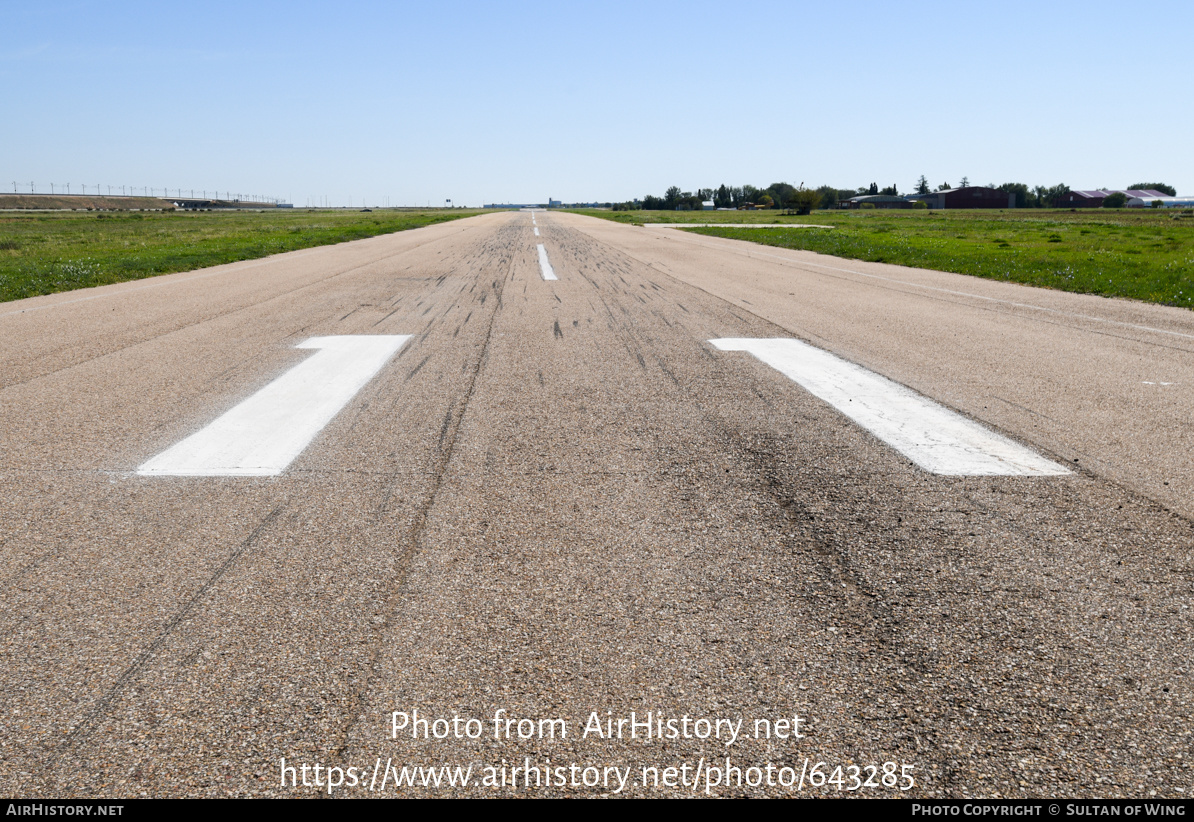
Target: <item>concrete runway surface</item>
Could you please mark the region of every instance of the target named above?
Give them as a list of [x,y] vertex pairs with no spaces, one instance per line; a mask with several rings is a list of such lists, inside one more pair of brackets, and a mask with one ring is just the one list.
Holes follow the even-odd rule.
[[[1191,773],[1194,313],[564,215],[510,212],[148,280],[0,305],[0,791],[11,796],[773,795],[778,796],[1189,796]],[[1062,476],[945,476],[928,472],[760,359],[708,343],[721,338],[797,338],[897,382],[1071,470]],[[139,468],[313,357],[304,340],[358,335],[410,335],[277,476],[139,476]],[[470,767],[469,784],[450,786],[404,768]],[[558,280],[544,280],[540,243]]]

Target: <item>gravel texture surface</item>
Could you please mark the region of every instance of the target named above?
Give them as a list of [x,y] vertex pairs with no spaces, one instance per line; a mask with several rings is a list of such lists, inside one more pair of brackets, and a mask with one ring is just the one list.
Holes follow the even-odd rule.
[[[1184,796],[1192,791],[1190,682],[1194,473],[1191,456],[1194,316],[1188,312],[756,246],[563,214],[538,215],[500,213],[333,247],[0,306],[0,791],[19,796],[326,796],[329,765],[344,775],[332,796],[844,795],[877,764],[871,797]],[[753,357],[709,347],[712,337],[799,337],[869,367],[1075,467],[1069,478],[960,478],[929,475]],[[278,478],[139,478],[135,468],[309,356],[293,346],[312,335],[416,335]],[[631,716],[742,721],[738,738],[643,739],[583,735],[588,720]],[[478,718],[480,738],[434,738],[392,737],[393,711],[426,718]],[[470,785],[393,784],[402,767],[472,766]],[[797,717],[802,738],[756,738],[756,721]],[[881,785],[885,762],[912,766],[909,792]],[[541,280],[535,244],[544,243],[559,281]],[[728,756],[744,783],[709,784]],[[842,782],[813,786],[813,766],[827,777],[840,765]],[[553,770],[524,787],[524,763]],[[495,738],[496,712],[515,721]]]

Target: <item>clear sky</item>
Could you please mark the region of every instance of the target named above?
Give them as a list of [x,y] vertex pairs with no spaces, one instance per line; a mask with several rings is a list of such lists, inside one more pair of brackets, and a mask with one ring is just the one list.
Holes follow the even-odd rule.
[[48,182],[229,190],[288,198],[300,206],[321,197],[334,204],[417,204],[624,200],[667,189],[784,182],[851,188],[875,182],[909,191],[921,173],[933,184],[1007,182],[1093,188],[1161,181],[1194,195],[1194,83],[1189,62],[1194,13],[1191,0],[1094,0],[853,2],[651,2],[486,2],[346,0],[335,2],[160,2],[0,0],[0,188]]

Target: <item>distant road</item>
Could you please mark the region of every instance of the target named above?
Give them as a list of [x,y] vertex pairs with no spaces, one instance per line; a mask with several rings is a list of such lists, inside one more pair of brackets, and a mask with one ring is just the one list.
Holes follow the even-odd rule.
[[[1194,467],[1194,313],[794,251],[564,214],[506,212],[202,270],[0,304],[0,731],[0,790],[11,796],[327,796],[330,766],[336,795],[582,795],[1173,796],[1188,788]],[[679,738],[640,738],[654,726]]]

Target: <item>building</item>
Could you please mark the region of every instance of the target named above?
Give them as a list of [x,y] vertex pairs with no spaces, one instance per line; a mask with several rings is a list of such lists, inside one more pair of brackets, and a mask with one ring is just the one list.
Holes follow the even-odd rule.
[[909,195],[907,199],[925,201],[931,209],[994,209],[1015,208],[1015,194],[998,189],[976,186],[972,186],[922,194]]
[[1103,202],[1110,194],[1118,192],[1122,193],[1129,199],[1140,199],[1150,202],[1157,199],[1164,199],[1169,196],[1162,192],[1151,190],[1072,190],[1055,201],[1054,205],[1058,207],[1077,208],[1097,208],[1102,206]]
[[875,208],[882,209],[905,209],[914,207],[914,201],[902,196],[884,195],[860,195],[840,202],[840,207],[847,209],[860,209],[864,203],[868,203]]
[[1184,197],[1180,196],[1174,197],[1163,195],[1165,196],[1146,198],[1131,198],[1124,204],[1128,207],[1145,208],[1153,207],[1154,202],[1160,202],[1160,208],[1171,208],[1194,209],[1194,197]]

